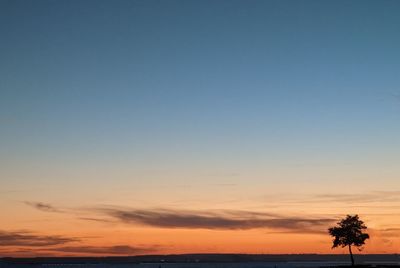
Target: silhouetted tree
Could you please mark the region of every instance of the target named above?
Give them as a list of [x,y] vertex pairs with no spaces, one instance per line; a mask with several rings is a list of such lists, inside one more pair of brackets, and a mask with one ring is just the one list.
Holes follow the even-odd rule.
[[361,246],[365,244],[365,240],[369,238],[369,236],[367,233],[363,233],[363,230],[366,230],[367,228],[363,221],[360,220],[358,215],[348,215],[343,219],[337,223],[337,226],[329,228],[329,234],[334,237],[333,244],[332,248],[335,248],[339,246],[344,247],[348,247],[351,259],[352,266],[354,266],[354,260],[351,246],[355,246],[358,250],[362,250]]

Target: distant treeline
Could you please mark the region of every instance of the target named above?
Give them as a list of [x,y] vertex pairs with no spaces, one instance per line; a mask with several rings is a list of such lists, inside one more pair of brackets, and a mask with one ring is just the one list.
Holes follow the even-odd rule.
[[[348,262],[348,255],[324,254],[183,254],[179,255],[149,255],[118,257],[48,257],[26,258],[9,258],[11,257],[0,258],[0,263],[15,264],[89,264],[138,263],[188,263],[199,262],[203,263],[226,262],[317,262]],[[379,263],[383,262],[400,263],[400,254],[360,254],[356,256],[359,263],[369,263],[367,262]]]

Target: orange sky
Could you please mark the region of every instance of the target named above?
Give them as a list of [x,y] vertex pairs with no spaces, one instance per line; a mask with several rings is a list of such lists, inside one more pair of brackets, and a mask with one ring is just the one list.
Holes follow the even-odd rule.
[[[330,194],[314,196],[296,196],[281,198],[280,202],[269,200],[268,205],[262,209],[263,203],[250,202],[242,209],[234,209],[238,204],[222,205],[208,209],[185,209],[183,205],[166,208],[152,206],[148,208],[116,205],[70,206],[32,201],[17,201],[10,198],[3,200],[1,208],[8,217],[4,217],[0,224],[0,235],[3,239],[0,250],[2,256],[89,256],[185,253],[199,252],[238,253],[346,253],[347,249],[331,249],[331,239],[325,230],[343,216],[342,211],[351,213],[357,211],[368,226],[368,231],[371,236],[364,248],[363,253],[397,253],[400,245],[400,230],[397,223],[400,219],[395,213],[398,203],[395,199],[398,193],[388,191],[354,195],[334,195]],[[324,209],[320,210],[322,202]],[[371,200],[366,203],[365,198]]]

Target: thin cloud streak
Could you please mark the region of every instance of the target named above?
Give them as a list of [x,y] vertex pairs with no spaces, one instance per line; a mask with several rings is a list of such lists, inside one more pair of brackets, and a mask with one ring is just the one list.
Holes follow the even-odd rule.
[[345,202],[356,203],[360,202],[364,203],[381,202],[393,202],[400,201],[400,191],[375,191],[371,192],[362,194],[326,194],[316,195],[315,198],[322,201],[331,202]]
[[78,218],[81,220],[88,221],[98,222],[107,223],[113,223],[114,221],[107,219],[97,218],[83,217]]
[[299,233],[306,232],[316,232],[315,230],[321,230],[327,228],[327,226],[335,221],[335,219],[327,218],[288,217],[265,213],[242,211],[223,211],[213,212],[191,211],[185,211],[161,209],[147,210],[142,210],[136,209],[126,210],[110,208],[104,208],[99,211],[113,218],[122,222],[130,224],[138,224],[161,228],[205,229],[216,230],[245,230],[261,228],[269,228],[274,229],[287,230]]
[[362,193],[340,194],[334,194],[328,193],[324,194],[304,195],[293,195],[287,198],[284,198],[276,196],[270,196],[263,198],[273,203],[292,204],[294,203],[299,204],[303,204],[316,203],[320,204],[329,203],[343,203],[347,205],[350,204],[364,204],[366,207],[378,202],[383,203],[400,203],[400,191],[372,191],[370,192]]
[[16,231],[11,232],[9,231],[0,231],[0,246],[31,246],[35,247],[50,246],[62,245],[71,242],[75,242],[80,241],[79,239],[60,236],[46,236],[36,235],[29,232],[23,231],[18,232]]
[[38,210],[46,212],[53,212],[58,213],[63,212],[63,211],[50,204],[41,202],[33,202],[25,201],[24,203],[27,205],[32,207]]
[[147,253],[153,251],[155,247],[152,248],[148,247],[134,247],[127,245],[118,245],[114,246],[105,247],[83,246],[73,246],[54,248],[46,249],[46,251],[69,253],[95,254],[110,255],[127,255]]
[[300,234],[298,233],[305,234],[327,234],[327,229],[304,229],[300,232],[297,230],[291,230],[275,231],[265,232],[268,234]]
[[376,230],[379,231],[383,236],[390,237],[400,237],[400,228],[389,228],[385,229],[380,229]]
[[[108,207],[90,208],[84,210],[98,214],[93,216],[79,217],[80,220],[108,223],[115,223],[122,222],[128,224],[149,226],[158,228],[183,229],[198,229],[221,230],[244,230],[265,228],[294,233],[324,233],[329,225],[335,222],[335,219],[328,217],[310,217],[306,216],[300,217],[287,216],[274,213],[259,212],[255,211],[231,210],[197,211],[185,210],[161,209],[136,209]],[[28,204],[42,211],[57,212],[61,210],[50,204],[38,202],[28,202]]]

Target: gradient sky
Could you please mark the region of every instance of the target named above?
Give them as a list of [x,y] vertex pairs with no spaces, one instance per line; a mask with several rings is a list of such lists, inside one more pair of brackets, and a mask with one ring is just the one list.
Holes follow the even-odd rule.
[[218,252],[266,253],[341,253],[345,250],[331,250],[331,240],[325,230],[346,213],[358,213],[370,228],[371,237],[363,252],[368,253],[399,252],[400,244],[400,41],[400,1],[243,1],[110,1],[39,1],[0,0],[0,207],[3,215],[0,221],[0,256],[77,255],[125,255],[155,253]]

